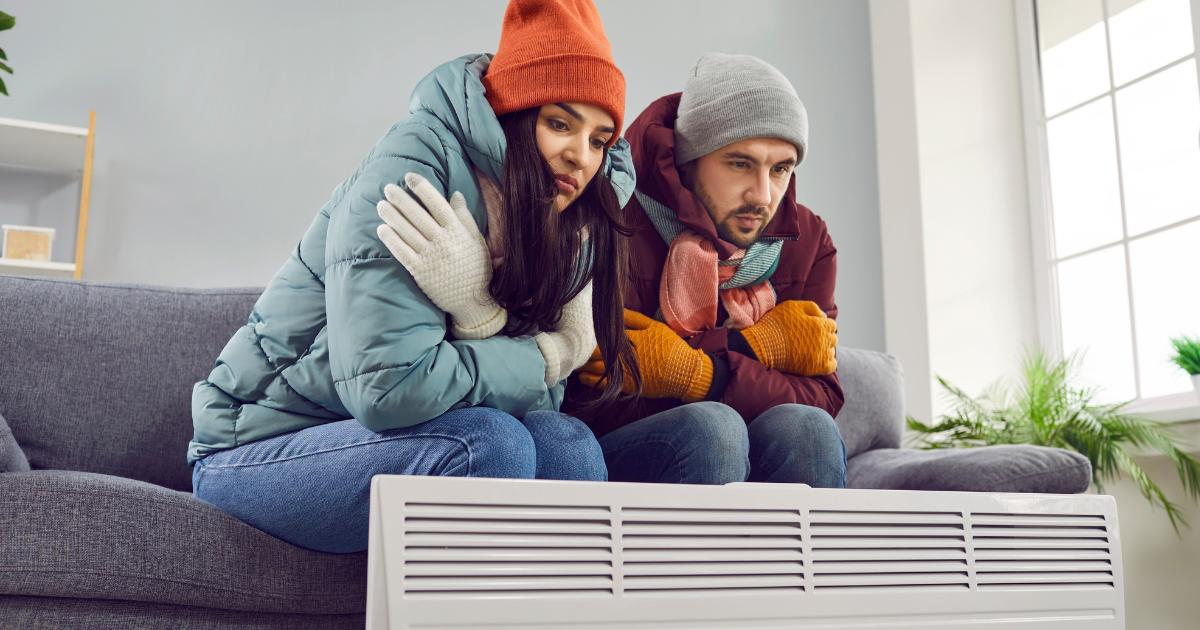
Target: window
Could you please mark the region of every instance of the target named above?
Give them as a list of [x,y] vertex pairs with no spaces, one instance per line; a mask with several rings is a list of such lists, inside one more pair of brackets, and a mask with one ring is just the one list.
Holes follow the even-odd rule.
[[1102,387],[1104,400],[1162,400],[1192,390],[1190,379],[1170,362],[1172,336],[1200,334],[1200,97],[1194,39],[1200,28],[1190,0],[1032,0],[1032,17],[1024,27],[1034,32],[1038,75],[1025,104],[1036,142],[1030,144],[1032,182],[1035,230],[1040,236],[1036,265],[1042,296],[1043,339],[1066,354],[1082,350],[1081,378],[1089,385]]

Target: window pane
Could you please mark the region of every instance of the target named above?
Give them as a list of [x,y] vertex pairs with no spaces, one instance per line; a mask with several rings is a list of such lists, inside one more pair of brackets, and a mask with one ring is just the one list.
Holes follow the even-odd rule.
[[1120,85],[1190,54],[1194,48],[1189,0],[1109,0],[1109,34],[1111,45],[1114,82]]
[[1133,362],[1123,247],[1115,246],[1058,264],[1058,282],[1063,350],[1066,355],[1083,350],[1078,385],[1101,387],[1100,400],[1107,401],[1127,400],[1135,397]]
[[1173,350],[1168,339],[1181,335],[1200,336],[1200,292],[1197,288],[1195,254],[1200,241],[1200,221],[1130,242],[1130,254],[1141,387],[1141,396],[1149,397],[1189,391],[1192,387],[1189,377],[1169,360]]
[[1110,89],[1108,64],[1102,5],[1099,0],[1038,0],[1036,7],[1042,78],[1046,115],[1051,116],[1100,94]]
[[1127,223],[1131,236],[1200,214],[1200,96],[1197,89],[1195,61],[1191,60],[1117,91],[1117,107]]
[[1047,122],[1047,134],[1056,256],[1062,257],[1120,239],[1123,235],[1111,106],[1111,100],[1107,97],[1096,102]]

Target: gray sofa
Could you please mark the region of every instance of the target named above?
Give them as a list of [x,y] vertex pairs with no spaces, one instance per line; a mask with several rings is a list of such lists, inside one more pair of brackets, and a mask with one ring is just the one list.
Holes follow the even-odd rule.
[[[191,435],[190,402],[191,384],[205,376],[233,331],[247,319],[259,289],[191,290],[0,277],[0,626],[23,628],[361,628],[364,623],[366,554],[329,555],[294,547],[245,524],[192,497],[185,451]],[[838,360],[848,402],[837,419],[848,446],[850,485],[857,487],[1050,492],[1082,492],[1091,474],[1086,459],[1061,450],[1016,447],[929,452],[900,449],[903,409],[900,367],[891,356],[843,348]]]

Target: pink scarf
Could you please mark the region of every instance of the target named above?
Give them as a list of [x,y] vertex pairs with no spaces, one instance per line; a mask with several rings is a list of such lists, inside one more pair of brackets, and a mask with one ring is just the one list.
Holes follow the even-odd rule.
[[[738,265],[719,265],[717,251],[712,243],[694,232],[684,230],[671,242],[660,284],[660,306],[665,322],[677,333],[685,337],[717,327],[718,298],[730,317],[722,326],[741,329],[752,325],[776,305],[775,293],[767,280],[749,286],[727,289],[718,288],[736,273]],[[745,250],[737,250],[730,260],[740,260],[745,254]]]

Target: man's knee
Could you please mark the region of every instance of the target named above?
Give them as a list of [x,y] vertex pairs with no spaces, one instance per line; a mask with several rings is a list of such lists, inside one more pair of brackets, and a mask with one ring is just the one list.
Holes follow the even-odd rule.
[[749,473],[749,440],[744,420],[734,409],[721,403],[706,401],[687,405],[685,414],[680,417],[678,430],[680,436],[686,439],[690,455],[687,459],[687,476],[694,483],[706,483],[717,484],[744,481]]
[[755,471],[751,479],[764,481],[804,483],[818,487],[845,487],[845,452],[842,439],[833,418],[826,412],[818,408],[795,404],[784,404],[764,412],[749,425]]
[[761,438],[776,440],[784,440],[799,445],[840,445],[842,440],[840,433],[834,420],[825,410],[815,407],[798,404],[783,404],[772,408],[763,413],[750,424],[749,431],[752,439]]

